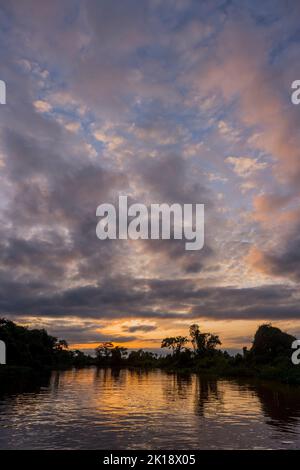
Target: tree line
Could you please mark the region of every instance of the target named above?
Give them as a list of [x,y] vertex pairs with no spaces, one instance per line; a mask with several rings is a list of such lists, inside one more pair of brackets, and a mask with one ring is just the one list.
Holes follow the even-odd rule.
[[[161,348],[167,350],[167,354],[160,354],[142,350],[130,350],[109,342],[103,342],[98,345],[93,356],[86,354],[82,351],[69,349],[67,342],[50,335],[43,329],[31,329],[18,325],[8,319],[0,319],[0,340],[5,342],[7,349],[7,360],[8,366],[28,367],[35,370],[90,366],[105,367],[123,367],[160,368],[172,371],[210,373],[220,376],[251,376],[268,378],[293,383],[300,383],[300,366],[293,365],[291,361],[292,350],[291,345],[295,338],[270,324],[259,325],[250,348],[244,347],[242,352],[233,356],[226,351],[220,349],[221,341],[218,335],[202,331],[198,325],[194,324],[190,326],[187,336],[176,336],[164,338],[161,343]],[[0,366],[0,377],[3,373],[5,366]]]
[[[96,364],[101,367],[110,366],[157,367],[172,371],[209,373],[217,376],[248,377],[259,377],[291,383],[300,384],[300,365],[296,366],[291,362],[292,346],[295,337],[269,324],[260,325],[255,334],[250,348],[244,347],[241,353],[234,355],[220,349],[221,343],[219,336],[208,332],[201,331],[199,325],[194,324],[189,327],[189,334],[185,336],[167,337],[162,340],[161,347],[167,349],[170,353],[163,355],[141,350],[130,352],[126,349],[107,342],[101,343],[96,349]],[[190,342],[191,347],[187,347]]]
[[65,367],[86,364],[90,358],[81,351],[77,350],[70,350],[67,341],[60,339],[48,334],[45,329],[31,329],[18,325],[12,321],[4,318],[0,318],[0,339],[6,344],[7,358],[7,365],[28,367],[39,369],[45,367],[53,368],[58,367]]

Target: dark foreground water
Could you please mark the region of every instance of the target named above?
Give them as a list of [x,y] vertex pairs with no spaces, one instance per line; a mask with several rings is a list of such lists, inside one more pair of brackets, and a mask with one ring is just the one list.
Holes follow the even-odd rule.
[[267,383],[254,383],[226,380],[209,380],[195,375],[183,376],[158,371],[142,372],[123,370],[99,370],[91,368],[79,370],[53,372],[49,385],[36,392],[14,394],[0,397],[0,448],[5,449],[192,449],[257,449],[300,448],[300,389]]

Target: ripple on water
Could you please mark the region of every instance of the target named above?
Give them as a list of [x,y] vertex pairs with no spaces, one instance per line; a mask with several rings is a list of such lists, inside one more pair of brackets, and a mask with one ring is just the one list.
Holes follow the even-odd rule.
[[208,379],[194,375],[182,376],[159,371],[143,372],[124,370],[117,371],[90,369],[54,372],[48,386],[41,389],[39,393],[23,393],[0,398],[0,448],[86,449],[127,449],[157,449],[161,448],[194,449],[247,449],[297,448],[300,444],[300,395],[297,389],[266,383]]

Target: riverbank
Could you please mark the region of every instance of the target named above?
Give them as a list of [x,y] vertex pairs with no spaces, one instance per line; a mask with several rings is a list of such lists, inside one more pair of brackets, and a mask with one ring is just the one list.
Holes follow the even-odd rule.
[[[7,365],[0,365],[0,389],[11,388],[17,389],[37,384],[53,370],[60,370],[92,366],[100,368],[131,368],[143,370],[156,369],[183,374],[192,373],[210,375],[215,377],[242,378],[253,377],[295,385],[300,385],[300,365],[292,362],[294,337],[269,324],[261,325],[256,332],[250,349],[244,347],[242,354],[231,355],[226,351],[216,348],[222,344],[218,336],[210,333],[202,333],[196,324],[190,326],[189,332],[190,338],[181,336],[164,338],[160,347],[170,349],[170,354],[164,355],[142,350],[129,350],[109,342],[102,342],[95,350],[95,356],[87,355],[82,351],[69,349],[66,341],[58,339],[50,335],[44,330],[31,330],[3,318],[0,322],[0,338],[7,347]],[[189,341],[192,345],[192,349],[186,346]]]

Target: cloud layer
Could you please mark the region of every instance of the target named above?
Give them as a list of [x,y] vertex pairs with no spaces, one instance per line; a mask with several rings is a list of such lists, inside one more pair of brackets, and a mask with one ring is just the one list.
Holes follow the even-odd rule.
[[[299,278],[300,177],[299,138],[300,110],[290,102],[290,84],[299,77],[297,22],[299,7],[295,2],[287,6],[282,2],[206,2],[171,0],[109,2],[105,0],[40,2],[36,0],[9,1],[0,7],[1,37],[1,78],[7,83],[7,105],[0,108],[0,192],[0,306],[2,315],[33,325],[39,324],[77,344],[89,344],[108,338],[127,344],[158,344],[162,337],[173,332],[182,333],[190,321],[217,322],[229,342],[245,333],[232,326],[231,321],[279,321],[300,329]],[[206,246],[201,252],[186,252],[181,241],[99,241],[96,236],[96,207],[103,202],[116,202],[119,194],[127,194],[131,202],[152,203],[205,203]]]

